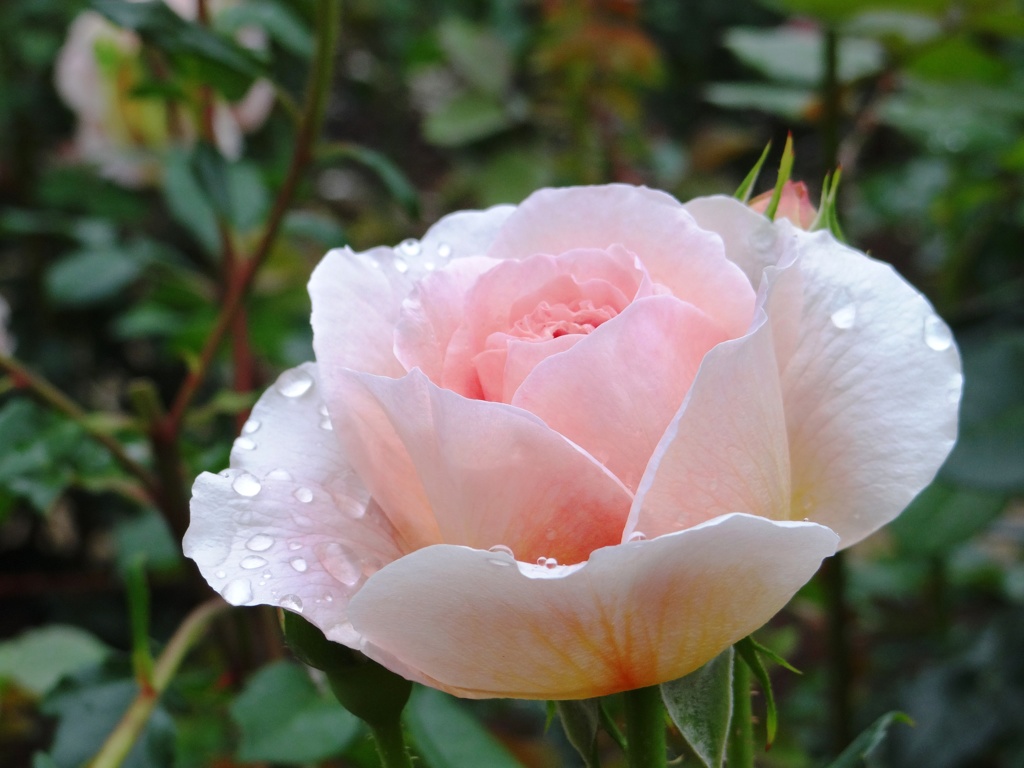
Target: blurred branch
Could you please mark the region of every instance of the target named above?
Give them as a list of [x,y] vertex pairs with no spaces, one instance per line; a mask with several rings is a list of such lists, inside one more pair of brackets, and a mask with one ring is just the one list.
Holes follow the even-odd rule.
[[160,487],[153,473],[128,455],[123,445],[110,435],[94,426],[89,420],[88,413],[47,380],[29,369],[14,358],[0,353],[0,366],[11,374],[16,387],[28,390],[47,405],[62,413],[79,426],[92,439],[104,447],[121,467],[141,481],[148,495],[155,500]]
[[312,145],[319,135],[333,70],[333,57],[340,21],[340,0],[318,0],[316,26],[317,33],[316,48],[309,75],[304,106],[295,141],[295,148],[284,179],[275,199],[264,230],[249,259],[240,260],[228,286],[222,309],[200,354],[198,363],[190,372],[183,383],[165,420],[164,430],[176,435],[185,413],[206,375],[223,338],[231,326],[258,271],[268,256],[275,242],[282,222],[291,205],[301,176],[313,157]]
[[143,687],[118,724],[90,763],[87,768],[116,768],[122,764],[143,731],[162,693],[167,687],[187,653],[202,636],[213,619],[230,606],[219,597],[204,603],[191,612],[175,633],[154,665],[150,687]]

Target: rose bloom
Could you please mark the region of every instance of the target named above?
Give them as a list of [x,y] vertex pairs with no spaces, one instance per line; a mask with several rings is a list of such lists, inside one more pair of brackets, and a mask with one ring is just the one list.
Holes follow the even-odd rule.
[[[176,145],[190,146],[198,134],[198,112],[194,105],[179,103],[171,106],[161,97],[138,97],[131,92],[143,81],[142,44],[136,33],[116,27],[97,12],[87,11],[75,17],[55,64],[55,84],[58,94],[78,118],[71,156],[96,165],[102,175],[125,186],[138,187],[159,181],[160,153]],[[230,104],[220,99],[214,101],[213,125],[217,146],[225,156],[235,160],[242,153],[243,135],[262,126],[273,106],[274,92],[271,83],[259,80],[238,103]],[[185,20],[196,21],[197,0],[164,0],[169,7]],[[240,43],[256,50],[266,45],[263,32],[254,28],[240,35]],[[211,4],[214,14],[236,3],[228,0],[216,0]]]
[[185,548],[211,585],[234,605],[270,604],[301,613],[333,640],[360,651],[407,678],[465,697],[584,698],[660,683],[698,667],[775,615],[835,549],[853,544],[893,518],[929,482],[953,444],[962,378],[952,335],[924,298],[891,269],[821,232],[805,233],[784,220],[773,223],[730,197],[699,198],[686,204],[647,188],[612,186],[540,190],[520,205],[456,213],[443,218],[420,240],[358,253],[338,248],[325,257],[310,280],[316,361],[288,371],[262,396],[232,449],[230,470],[197,478]]

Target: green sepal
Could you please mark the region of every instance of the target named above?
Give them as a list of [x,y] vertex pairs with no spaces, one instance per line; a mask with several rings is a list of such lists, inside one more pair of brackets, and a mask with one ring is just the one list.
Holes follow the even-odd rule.
[[792,134],[788,133],[780,163],[777,181],[771,199],[765,211],[765,215],[769,220],[774,221],[781,199],[784,186],[791,176],[795,156],[793,146]]
[[766,160],[772,145],[769,140],[758,160],[735,192],[734,197],[744,203],[748,203],[761,170]]
[[329,641],[320,630],[295,613],[282,610],[282,626],[287,644],[300,661],[324,672],[334,695],[346,709],[376,729],[397,723],[412,691],[412,683],[366,657],[362,654],[343,645]]
[[900,722],[913,726],[913,720],[902,712],[894,711],[882,715],[860,734],[851,743],[834,761],[825,768],[859,768],[883,740],[893,723]]
[[827,174],[823,183],[821,199],[817,215],[809,227],[810,231],[825,229],[829,230],[838,241],[845,242],[845,238],[839,223],[837,209],[837,199],[838,189],[842,174],[842,167],[837,167],[834,173]]
[[597,736],[601,719],[600,699],[593,699],[558,701],[553,703],[558,714],[567,738],[583,760],[586,768],[599,768],[599,761],[597,749]]
[[129,610],[132,639],[132,664],[135,677],[141,689],[152,688],[154,662],[150,647],[149,635],[150,613],[150,599],[145,570],[145,555],[137,554],[125,572],[125,584]]

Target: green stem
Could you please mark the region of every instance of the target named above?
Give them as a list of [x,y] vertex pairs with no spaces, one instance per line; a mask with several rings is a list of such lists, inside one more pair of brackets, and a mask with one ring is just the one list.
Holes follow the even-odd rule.
[[381,760],[382,768],[411,768],[412,764],[404,739],[400,721],[396,719],[384,725],[370,725],[371,732]]
[[754,768],[753,723],[751,695],[751,672],[745,661],[737,653],[734,658],[733,685],[733,712],[731,732],[728,745],[727,762],[729,768]]
[[628,752],[628,768],[663,768],[667,765],[666,756],[666,734],[664,712],[660,689],[657,685],[625,692],[624,696]]
[[89,764],[87,768],[117,768],[122,764],[143,731],[162,693],[167,687],[187,653],[205,632],[212,619],[229,607],[222,599],[216,598],[199,606],[189,615],[175,633],[154,666],[150,685],[143,687],[118,724]]
[[850,633],[846,592],[845,552],[838,552],[823,563],[820,574],[825,591],[825,604],[828,622],[827,649],[832,747],[839,754],[853,738],[850,726],[852,715],[852,669],[850,661]]

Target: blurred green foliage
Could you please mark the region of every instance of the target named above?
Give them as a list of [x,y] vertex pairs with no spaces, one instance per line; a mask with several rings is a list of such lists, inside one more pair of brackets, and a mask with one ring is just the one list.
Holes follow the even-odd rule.
[[[837,162],[844,167],[839,209],[848,240],[891,263],[927,294],[953,326],[964,356],[965,386],[959,444],[934,483],[889,530],[854,550],[848,564],[853,732],[872,727],[841,763],[915,767],[1012,768],[1024,765],[1024,624],[1024,97],[1024,10],[1016,0],[742,0],[350,0],[346,3],[324,138],[246,304],[247,380],[233,376],[240,360],[224,349],[184,423],[181,448],[188,476],[223,466],[239,418],[279,369],[311,358],[306,279],[325,249],[348,243],[363,248],[417,234],[448,210],[518,201],[538,186],[618,180],[663,188],[681,197],[733,191],[768,140],[796,136],[796,177],[815,188]],[[225,156],[206,140],[179,141],[160,156],[157,184],[124,189],[74,154],[75,118],[53,86],[55,60],[82,0],[0,3],[0,294],[10,303],[17,356],[86,407],[90,427],[118,438],[136,461],[153,459],[145,418],[129,401],[133,381],[148,379],[167,403],[199,355],[224,299],[223,231],[242,252],[256,244],[286,172],[297,134],[290,112],[299,101],[316,34],[312,0],[246,0],[216,15],[211,27],[187,23],[163,5],[94,0],[90,7],[140,35],[147,53],[131,100],[160,99],[197,115],[204,87],[235,100],[259,77],[273,80],[279,104],[236,157]],[[193,572],[177,550],[175,521],[162,518],[130,476],[79,425],[27,398],[15,376],[0,382],[0,766],[77,766],[93,754],[139,690],[130,670],[131,634],[121,578],[138,553],[145,553],[153,597],[151,634],[158,650],[197,599]],[[252,609],[217,625],[215,640],[197,650],[162,700],[125,765],[184,766],[263,764],[375,765],[375,755],[360,725],[326,697],[325,681],[284,660],[273,615]],[[557,727],[545,732],[543,706],[522,702],[463,703],[420,689],[406,712],[406,724],[425,766],[573,765],[576,757]],[[827,724],[823,588],[812,583],[762,635],[808,675],[774,674],[781,723],[778,743],[758,762],[783,768],[825,765],[838,754]],[[263,47],[245,48],[235,35],[261,29]],[[912,716],[913,728],[878,717],[895,708]],[[609,766],[621,758],[603,736],[597,748]]]

